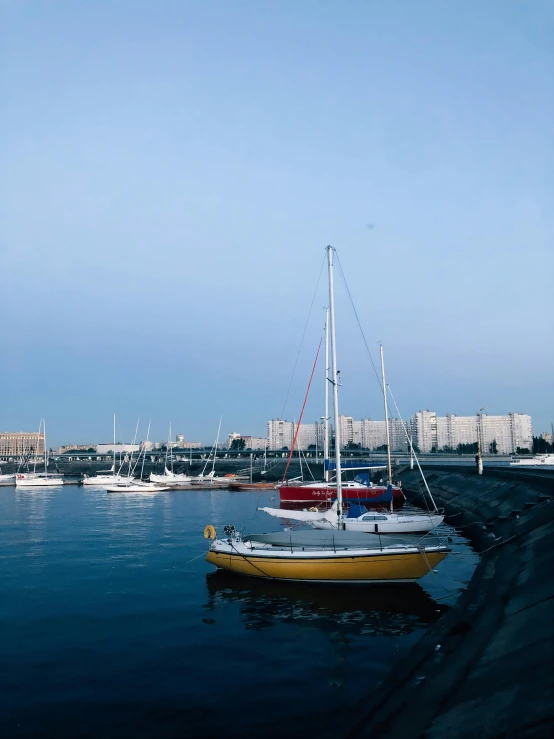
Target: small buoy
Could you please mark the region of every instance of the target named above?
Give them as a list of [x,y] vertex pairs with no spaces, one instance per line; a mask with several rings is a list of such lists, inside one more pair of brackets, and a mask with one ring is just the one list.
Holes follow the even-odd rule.
[[204,538],[209,539],[215,539],[216,537],[216,531],[213,525],[207,525],[204,530]]

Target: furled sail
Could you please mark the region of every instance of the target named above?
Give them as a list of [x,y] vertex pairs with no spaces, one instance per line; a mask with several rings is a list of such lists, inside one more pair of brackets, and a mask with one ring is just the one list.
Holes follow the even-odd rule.
[[313,511],[303,510],[304,511],[289,510],[278,508],[263,507],[256,509],[272,516],[284,519],[307,522],[319,521],[324,520],[333,522],[337,522],[337,505],[336,501],[330,509],[326,510]]

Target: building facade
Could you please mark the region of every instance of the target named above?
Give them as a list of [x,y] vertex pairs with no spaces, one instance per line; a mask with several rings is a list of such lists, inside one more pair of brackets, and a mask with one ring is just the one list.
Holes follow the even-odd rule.
[[244,440],[244,448],[256,451],[259,450],[265,450],[268,446],[268,439],[261,437],[254,437],[250,435],[242,435],[235,432],[228,435],[227,448],[231,448],[234,441],[240,439]]
[[0,457],[15,456],[19,456],[31,453],[40,455],[44,453],[44,434],[35,432],[0,432]]
[[[373,450],[386,445],[387,441],[386,434],[386,425],[384,420],[363,419],[357,422],[350,416],[340,416],[341,447],[345,447],[350,443],[359,444],[362,449]],[[400,419],[389,418],[389,436],[392,451],[407,451],[408,443],[403,423]]]
[[472,416],[458,416],[452,414],[442,417],[431,411],[419,411],[411,420],[413,442],[422,453],[437,451],[456,451],[459,445],[480,443],[483,454],[492,453],[508,454],[516,452],[518,448],[532,450],[533,446],[532,421],[529,415],[517,413],[493,416],[483,413]]
[[273,419],[268,422],[268,449],[273,450],[280,450],[284,448],[290,449],[292,446],[294,435],[294,424],[285,420],[277,419]]
[[[339,415],[341,448],[345,448],[350,444],[360,445],[360,448],[373,450],[386,444],[386,434],[385,421],[377,421],[366,419],[358,421],[349,416]],[[296,424],[278,419],[268,422],[268,441],[270,450],[279,450],[285,448],[291,448],[296,430]],[[324,441],[324,422],[316,422],[312,424],[301,424],[298,431],[297,448],[304,450],[311,448],[323,449]],[[391,446],[392,451],[404,451],[408,450],[408,443],[401,419],[389,419],[389,426]],[[332,438],[334,435],[331,423],[329,429]],[[335,443],[330,441],[331,447]]]

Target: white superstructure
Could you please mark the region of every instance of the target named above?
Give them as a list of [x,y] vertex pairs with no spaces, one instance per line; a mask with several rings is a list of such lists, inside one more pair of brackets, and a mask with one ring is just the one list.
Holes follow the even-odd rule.
[[524,457],[513,459],[510,463],[510,467],[554,467],[554,454],[546,454],[544,455],[538,455],[531,457]]

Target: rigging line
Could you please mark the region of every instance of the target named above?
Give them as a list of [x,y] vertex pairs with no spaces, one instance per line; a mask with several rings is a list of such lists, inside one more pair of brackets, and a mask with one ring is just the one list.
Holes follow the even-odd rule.
[[358,314],[346,279],[338,253],[335,252],[341,275],[356,318],[364,343],[372,365],[378,384],[382,391],[383,391],[382,383],[366,339]]
[[233,550],[240,556],[249,564],[259,571],[262,575],[262,576],[266,577],[270,579],[277,579],[273,576],[272,576],[265,572],[253,562],[249,559],[243,554],[237,550],[233,542],[229,538],[229,542]]
[[415,452],[410,436],[408,434],[407,429],[390,387],[387,383],[387,387],[392,399],[400,420],[409,445],[410,451],[413,455],[417,464],[420,473],[427,492],[436,512],[438,509],[430,490],[420,464],[419,459]]
[[310,390],[318,359],[322,343],[322,339],[321,337],[319,343],[310,378],[306,392],[295,434],[287,462],[282,481],[283,482],[285,481],[287,473],[295,447],[303,415]]
[[324,255],[315,289],[313,295],[309,310],[307,319],[304,328],[300,344],[294,365],[290,379],[285,399],[281,413],[279,418],[283,419],[285,410],[289,397],[292,384],[294,378],[302,348],[306,334],[308,325],[315,300],[321,277],[326,259],[326,256]]

